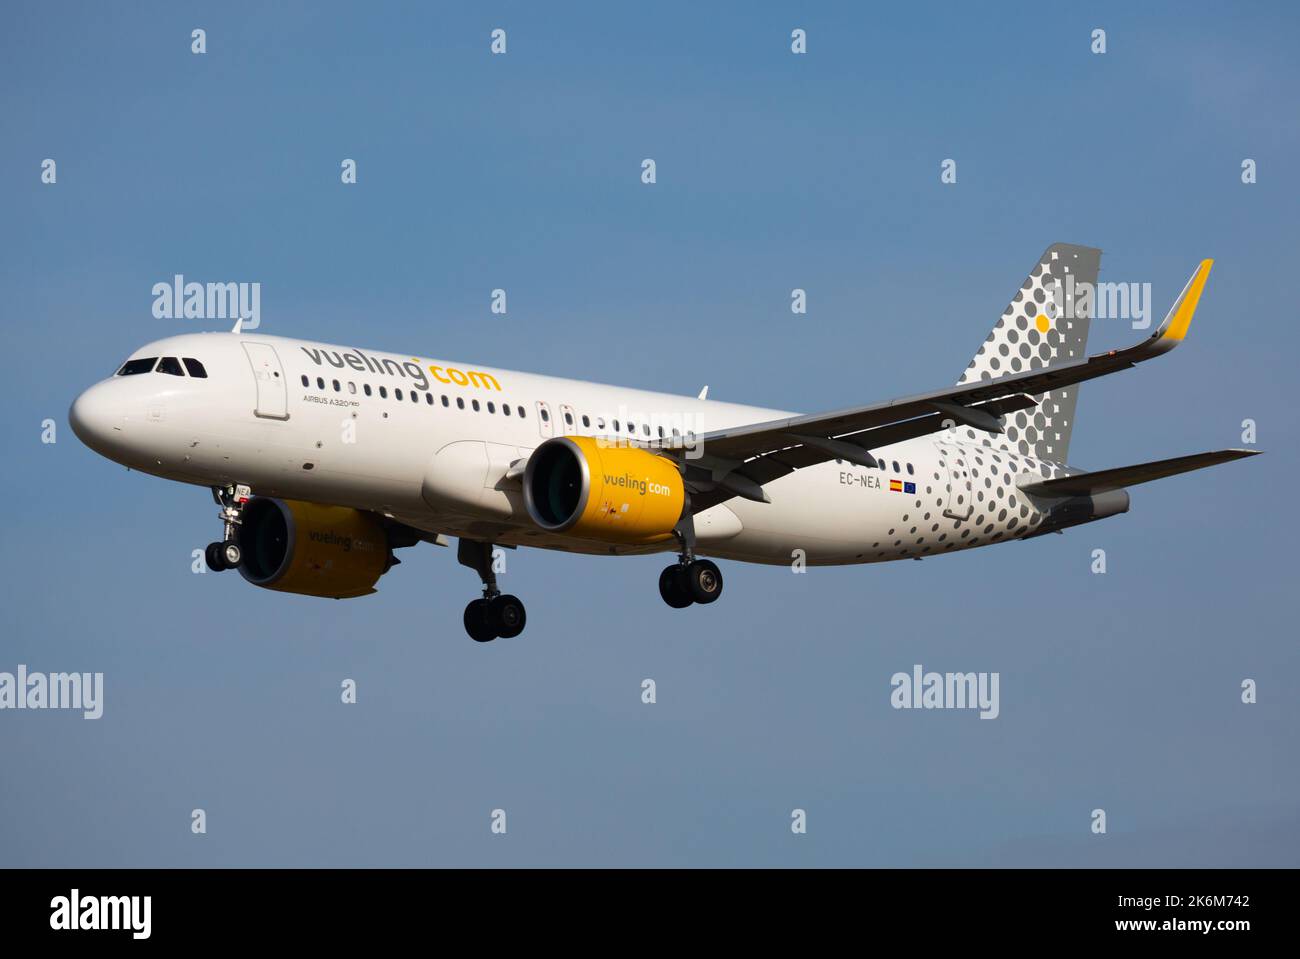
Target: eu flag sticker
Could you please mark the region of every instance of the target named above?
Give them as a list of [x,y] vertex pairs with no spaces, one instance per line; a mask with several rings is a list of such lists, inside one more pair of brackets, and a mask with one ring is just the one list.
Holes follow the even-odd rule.
[[916,490],[916,485],[912,482],[908,482],[904,484],[904,492],[908,494],[915,494]]

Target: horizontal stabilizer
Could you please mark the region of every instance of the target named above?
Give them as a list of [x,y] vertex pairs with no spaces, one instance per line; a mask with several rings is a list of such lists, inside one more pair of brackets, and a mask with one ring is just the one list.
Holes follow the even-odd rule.
[[1121,489],[1138,484],[1255,455],[1262,451],[1257,450],[1229,449],[1179,457],[1158,461],[1092,472],[1081,473],[1044,480],[1035,480],[1019,484],[1020,489],[1031,495],[1059,497],[1085,495]]

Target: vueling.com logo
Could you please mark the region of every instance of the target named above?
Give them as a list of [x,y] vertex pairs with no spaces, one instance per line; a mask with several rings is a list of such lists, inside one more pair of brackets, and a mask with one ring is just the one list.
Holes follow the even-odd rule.
[[672,489],[666,485],[654,482],[647,478],[637,479],[635,475],[629,472],[619,476],[615,476],[611,474],[604,474],[604,482],[608,486],[631,489],[644,496],[650,493],[657,495],[671,495]]
[[[368,372],[411,380],[417,390],[428,390],[431,386],[418,359],[400,360],[387,356],[373,357],[355,349],[343,351],[316,348],[302,347],[303,353],[318,367],[327,364],[341,370],[348,368],[363,373]],[[468,386],[482,389],[500,391],[502,386],[492,374],[475,370],[464,371],[457,368],[431,364],[427,370],[437,381],[447,385]]]

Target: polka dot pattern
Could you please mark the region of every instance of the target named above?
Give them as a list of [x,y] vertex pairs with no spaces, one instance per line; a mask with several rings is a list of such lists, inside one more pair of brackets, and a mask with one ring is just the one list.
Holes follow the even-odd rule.
[[[1068,276],[1073,275],[1075,283],[1096,284],[1101,250],[1065,244],[1055,244],[1047,249],[1017,292],[959,380],[958,385],[1041,368],[1085,358],[1090,317],[1081,310],[1067,310]],[[1078,384],[1035,396],[1038,407],[1010,414],[1005,421],[1006,432],[998,436],[959,426],[935,437],[943,441],[1003,450],[1041,461],[1066,463],[1076,407]]]
[[1037,530],[1046,517],[1016,486],[1018,478],[1028,475],[1049,479],[1066,473],[1062,466],[1004,450],[940,442],[935,444],[939,454],[937,470],[917,484],[918,496],[906,500],[902,517],[878,540],[872,543],[864,558],[869,562],[922,557],[1020,538]]
[[[1068,474],[1066,464],[1078,390],[1077,385],[1035,396],[1038,406],[1011,414],[1004,420],[1005,434],[995,435],[961,426],[933,435],[937,456],[917,479],[917,496],[901,498],[900,517],[886,530],[881,531],[860,558],[872,562],[922,557],[1023,538],[1041,528],[1047,516],[1017,485],[1026,477],[1049,479]],[[1045,251],[959,380],[959,385],[1084,359],[1090,318],[1084,311],[1067,310],[1069,280],[1096,285],[1101,250],[1057,243]]]

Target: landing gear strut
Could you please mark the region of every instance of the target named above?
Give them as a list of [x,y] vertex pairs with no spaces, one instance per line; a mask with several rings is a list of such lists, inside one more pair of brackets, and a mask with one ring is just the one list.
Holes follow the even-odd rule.
[[244,484],[222,487],[211,487],[214,500],[221,508],[218,517],[223,521],[223,539],[219,542],[210,543],[205,550],[205,560],[209,569],[216,572],[238,568],[242,560],[242,551],[238,541],[238,528],[243,508],[251,496],[251,489]]
[[458,560],[460,564],[475,570],[483,583],[483,598],[471,601],[465,609],[463,620],[466,631],[473,640],[482,643],[498,638],[514,638],[522,632],[526,623],[526,612],[523,604],[517,597],[499,592],[492,564],[493,545],[461,538],[458,544]]
[[665,568],[659,576],[659,591],[666,604],[675,609],[685,608],[694,603],[706,604],[714,602],[721,594],[723,586],[722,574],[716,564],[709,560],[695,558],[695,533],[693,519],[688,501],[682,519],[674,531],[681,547],[678,562]]

